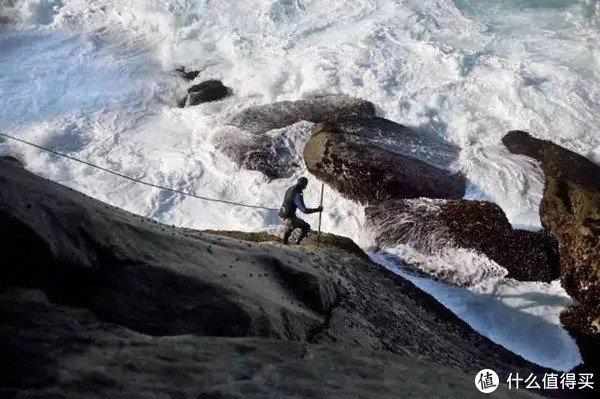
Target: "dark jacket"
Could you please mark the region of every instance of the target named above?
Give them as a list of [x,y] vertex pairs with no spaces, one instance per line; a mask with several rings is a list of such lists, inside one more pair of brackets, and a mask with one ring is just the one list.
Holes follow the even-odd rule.
[[297,184],[287,189],[284,198],[283,203],[279,211],[279,217],[286,219],[295,217],[297,208],[298,209],[305,213],[313,213],[318,212],[318,209],[306,209],[303,199],[303,191]]

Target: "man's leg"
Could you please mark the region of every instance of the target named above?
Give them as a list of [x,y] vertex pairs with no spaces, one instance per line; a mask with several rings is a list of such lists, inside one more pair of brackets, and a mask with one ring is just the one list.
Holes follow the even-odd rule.
[[310,230],[310,225],[306,222],[303,220],[299,218],[295,218],[295,222],[296,226],[302,230],[300,236],[298,237],[297,244],[300,244],[303,238],[307,235]]
[[287,245],[288,243],[289,245],[289,239],[295,227],[294,223],[292,219],[284,219],[285,229],[283,237],[283,243]]

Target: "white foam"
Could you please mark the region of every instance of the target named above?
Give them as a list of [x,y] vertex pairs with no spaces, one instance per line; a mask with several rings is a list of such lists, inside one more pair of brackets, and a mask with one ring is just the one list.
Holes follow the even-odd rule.
[[568,371],[582,362],[577,345],[560,324],[559,316],[563,309],[570,304],[571,300],[557,280],[551,283],[533,282],[525,283],[510,279],[496,281],[495,288],[487,292],[470,289],[462,289],[454,285],[414,275],[402,267],[399,258],[392,252],[370,253],[373,260],[397,274],[411,281],[418,287],[431,295],[481,334],[530,361],[557,370]]

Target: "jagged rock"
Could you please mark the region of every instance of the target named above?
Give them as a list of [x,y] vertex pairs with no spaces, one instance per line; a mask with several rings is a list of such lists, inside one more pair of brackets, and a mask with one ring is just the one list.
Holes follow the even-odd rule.
[[561,281],[564,288],[577,302],[574,308],[567,310],[562,316],[563,323],[578,340],[582,349],[582,354],[586,363],[600,370],[600,166],[586,158],[549,141],[535,138],[523,131],[510,131],[501,140],[512,153],[530,156],[540,162],[545,176],[545,186],[540,208],[540,216],[544,230],[557,240],[560,264]]
[[201,103],[215,101],[224,98],[230,94],[230,90],[228,87],[224,86],[222,82],[218,80],[208,80],[192,86],[188,90],[187,106],[193,106]]
[[[486,367],[493,368],[502,376],[517,372],[527,375],[543,370],[480,335],[431,297],[406,280],[373,264],[356,250],[344,239],[324,239],[321,246],[284,246],[274,242],[256,242],[256,236],[247,237],[250,241],[168,226],[128,213],[36,176],[6,160],[0,160],[0,254],[4,262],[0,272],[0,287],[19,286],[42,290],[51,302],[65,308],[70,315],[63,325],[75,332],[80,327],[78,315],[89,311],[100,321],[145,334],[142,338],[147,342],[164,343],[174,341],[156,336],[189,334],[203,336],[276,338],[280,340],[335,345],[339,348],[360,348],[400,354],[472,373]],[[33,319],[20,324],[18,315],[0,325],[1,346],[9,340],[10,358],[37,362],[28,355],[29,327],[44,336],[45,317],[54,317],[43,310],[39,313],[26,311]],[[80,341],[66,338],[52,343],[52,358],[60,364],[69,364],[71,354],[88,348],[77,346]],[[99,337],[83,333],[84,343],[97,342],[101,346],[115,341],[103,339],[101,334],[106,328],[91,320],[100,331]],[[136,342],[135,347],[147,349],[158,356],[171,356],[171,347],[154,349]],[[27,381],[28,368],[38,367],[28,363],[9,374]],[[83,373],[74,379],[88,393],[90,376]],[[216,361],[222,357],[217,345],[206,356]],[[102,351],[91,348],[90,359],[103,359]],[[157,381],[152,378],[139,383],[155,389]],[[226,376],[235,376],[236,370],[224,370]],[[261,365],[265,358],[257,355],[255,363]],[[25,387],[33,387],[37,382],[24,382]],[[57,381],[51,375],[45,386]],[[130,367],[111,357],[122,368]],[[163,373],[161,378],[172,379],[172,375]],[[146,357],[134,355],[142,364]],[[208,343],[222,339],[205,338]]]
[[519,280],[550,281],[558,278],[558,267],[552,248],[552,243],[539,233],[513,229],[501,208],[494,203],[482,201],[452,200],[419,198],[413,199],[389,201],[379,205],[366,207],[367,224],[375,234],[375,239],[378,245],[392,247],[400,244],[407,245],[423,253],[430,254],[438,253],[445,248],[463,248],[472,249],[483,254],[508,270],[508,276]]
[[[304,148],[304,160],[309,171],[349,198],[364,203],[380,203],[389,199],[424,197],[439,198],[461,198],[465,191],[465,180],[463,176],[441,167],[456,149],[449,145],[414,134],[407,128],[379,118],[338,124],[322,124],[317,126],[314,133]],[[432,156],[427,152],[430,143],[434,153],[440,153],[444,156]],[[386,137],[385,132],[396,132],[394,136]]]

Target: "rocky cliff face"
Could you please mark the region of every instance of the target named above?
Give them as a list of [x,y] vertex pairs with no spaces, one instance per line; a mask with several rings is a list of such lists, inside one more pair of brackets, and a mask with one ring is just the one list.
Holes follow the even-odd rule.
[[[464,396],[473,391],[461,383],[483,367],[493,368],[502,375],[543,371],[480,335],[429,296],[405,280],[372,264],[354,245],[331,237],[321,246],[288,247],[257,234],[202,232],[171,227],[119,210],[31,174],[14,162],[0,159],[0,245],[3,324],[0,328],[0,349],[7,355],[2,370],[2,392],[23,396],[56,394],[83,395],[94,392],[102,397],[120,392],[146,396],[203,394],[220,397],[297,395],[312,392],[321,397],[334,390],[354,395],[376,392],[381,385],[400,397],[406,388],[423,389],[427,381],[440,380],[425,397],[448,391],[450,396]],[[444,375],[460,375],[457,385],[445,386]],[[395,372],[411,368],[411,374],[396,377]],[[331,371],[326,384],[323,380],[325,371]],[[424,379],[415,381],[413,371]]]
[[560,262],[561,283],[568,293],[576,300],[577,304],[562,315],[563,323],[579,341],[586,364],[600,370],[600,218],[600,166],[582,156],[546,140],[539,140],[522,131],[511,131],[502,140],[511,152],[532,157],[539,161],[545,176],[545,186],[539,214],[545,231],[558,242]]

